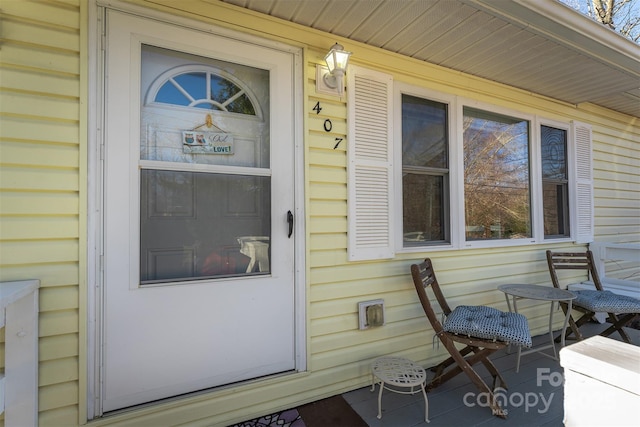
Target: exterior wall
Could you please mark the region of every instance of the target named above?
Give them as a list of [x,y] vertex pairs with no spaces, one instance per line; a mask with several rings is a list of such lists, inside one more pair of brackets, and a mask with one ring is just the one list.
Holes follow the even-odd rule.
[[613,242],[638,242],[640,238],[640,218],[638,214],[640,207],[640,202],[638,195],[640,188],[640,173],[639,169],[640,149],[640,118],[635,118],[628,122],[623,122],[621,117],[613,115],[607,110],[598,111],[595,107],[591,106],[588,111],[593,111],[594,115],[589,118],[593,126],[593,146],[595,190],[595,208],[596,212],[595,225],[595,240]]
[[39,364],[39,399],[40,421],[41,425],[74,425],[78,419],[80,363],[79,354],[79,331],[85,320],[80,317],[80,286],[84,277],[83,267],[86,215],[84,206],[86,136],[82,126],[81,97],[85,90],[81,76],[81,17],[84,1],[36,2],[1,0],[0,5],[2,40],[0,67],[0,281],[40,278]]
[[[193,1],[157,0],[133,3],[305,47],[305,161],[306,179],[308,372],[224,390],[93,421],[91,425],[226,425],[276,410],[323,398],[368,384],[370,360],[385,354],[402,355],[428,367],[444,357],[445,352],[431,348],[432,333],[418,303],[409,274],[409,265],[426,256],[433,258],[440,281],[451,305],[470,302],[506,308],[504,297],[495,287],[506,282],[549,283],[544,250],[576,249],[571,243],[501,248],[398,254],[393,260],[370,262],[347,262],[347,256],[346,99],[320,95],[315,92],[315,68],[335,37],[221,4]],[[87,63],[84,1],[30,3],[25,1],[2,0],[1,130],[0,135],[0,213],[1,217],[0,280],[39,278],[42,282],[40,305],[40,425],[72,425],[83,423],[86,404],[86,304],[86,192],[87,114],[84,75]],[[561,121],[577,120],[593,125],[596,199],[596,240],[640,241],[640,177],[637,166],[640,156],[640,120],[590,105],[579,108],[398,56],[345,40],[342,44],[353,52],[353,63],[392,74],[394,79]],[[376,298],[385,299],[387,325],[361,332],[357,330],[357,302]],[[549,306],[523,303],[521,311],[528,316],[534,334],[545,332]],[[328,135],[324,132],[323,121],[330,117],[334,130]],[[312,110],[317,101],[324,107],[320,115]],[[335,150],[334,137],[346,138]]]
[[[640,118],[634,118],[632,123],[626,123],[609,111],[599,111],[594,108],[589,108],[596,116],[592,118],[593,128],[594,185],[595,207],[595,241],[610,242],[640,242],[640,139]],[[640,282],[640,267],[637,262],[627,262],[613,261],[606,264],[607,276]]]

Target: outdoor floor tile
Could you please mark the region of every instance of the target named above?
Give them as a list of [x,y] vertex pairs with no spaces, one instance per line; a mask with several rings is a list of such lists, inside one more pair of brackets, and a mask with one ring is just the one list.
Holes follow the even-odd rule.
[[[534,426],[563,427],[564,410],[563,405],[564,391],[562,385],[563,370],[558,361],[538,353],[534,353],[521,357],[520,371],[515,373],[517,353],[514,347],[511,352],[501,351],[494,354],[490,358],[506,381],[508,389],[504,396],[507,404],[502,407],[509,412],[506,420],[493,416],[490,408],[478,404],[474,399],[479,392],[466,375],[461,374],[427,393],[429,401],[429,423],[424,423],[424,401],[421,393],[413,395],[401,395],[384,390],[382,403],[383,413],[382,421],[377,419],[377,407],[378,385],[374,393],[370,391],[370,386],[351,391],[343,395],[353,408],[370,427],[439,427],[443,426],[522,427]],[[587,336],[593,336],[605,329],[607,325],[591,324],[587,326]],[[479,366],[476,370],[490,387],[492,378],[483,367]],[[533,338],[534,346],[549,343],[548,333]],[[640,331],[635,329],[628,330],[634,345],[640,344]],[[427,382],[435,375],[427,369]],[[614,334],[611,338],[620,340],[619,334]],[[568,341],[568,346],[575,341]]]

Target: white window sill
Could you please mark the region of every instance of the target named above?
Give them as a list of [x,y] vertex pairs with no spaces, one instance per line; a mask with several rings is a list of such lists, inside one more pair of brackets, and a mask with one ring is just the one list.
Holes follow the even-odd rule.
[[458,246],[451,244],[437,244],[397,248],[395,252],[399,254],[410,253],[418,253],[442,251],[454,251],[478,249],[486,249],[512,247],[521,247],[539,245],[546,245],[560,243],[575,243],[575,239],[568,238],[562,239],[548,239],[541,241],[536,241],[531,239],[497,240],[489,240],[464,242],[462,246]]

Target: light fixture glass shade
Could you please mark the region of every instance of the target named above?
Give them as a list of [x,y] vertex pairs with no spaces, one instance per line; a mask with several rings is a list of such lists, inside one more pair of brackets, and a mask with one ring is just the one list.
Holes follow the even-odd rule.
[[344,47],[336,42],[332,47],[329,52],[325,57],[325,61],[329,70],[330,74],[338,73],[343,74],[345,73],[351,52],[344,51]]

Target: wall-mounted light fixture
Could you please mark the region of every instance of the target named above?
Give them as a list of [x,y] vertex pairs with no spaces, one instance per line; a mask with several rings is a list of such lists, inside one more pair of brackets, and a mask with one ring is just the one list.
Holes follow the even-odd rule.
[[326,66],[317,65],[316,71],[316,88],[318,92],[322,92],[332,94],[342,95],[344,87],[343,79],[351,52],[345,51],[342,45],[335,43],[325,57]]

